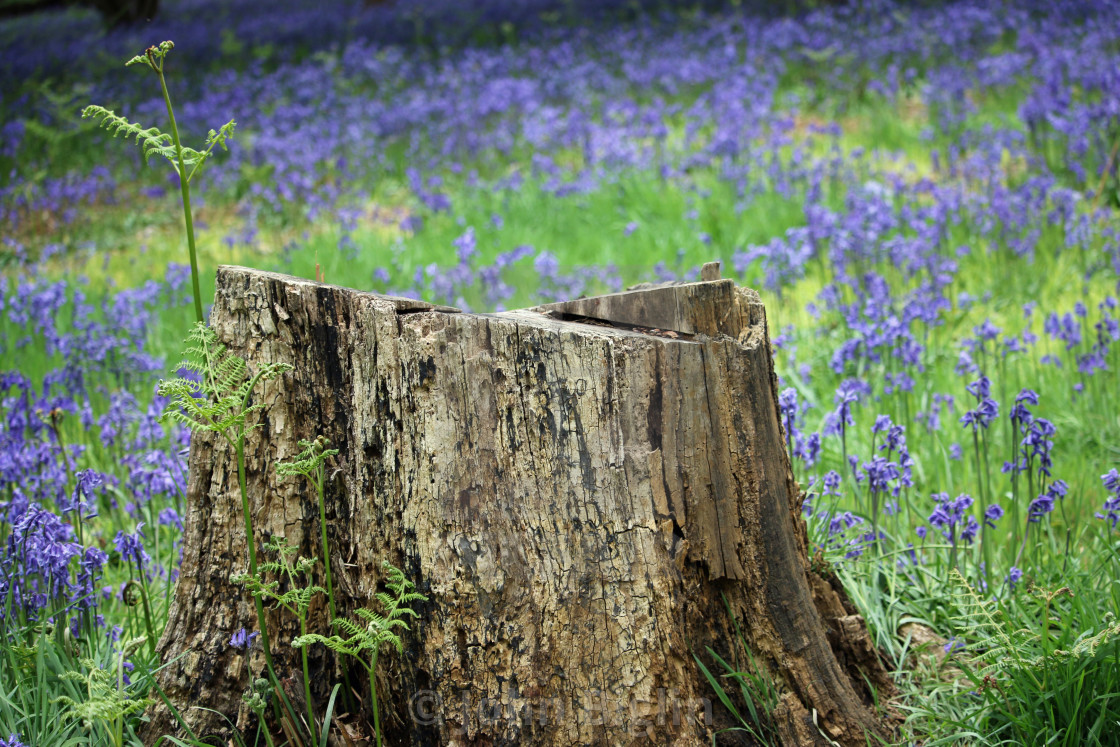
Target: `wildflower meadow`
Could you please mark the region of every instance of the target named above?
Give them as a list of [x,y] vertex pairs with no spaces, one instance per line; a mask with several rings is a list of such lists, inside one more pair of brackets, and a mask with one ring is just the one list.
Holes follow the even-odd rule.
[[[876,704],[903,745],[1120,745],[1120,5],[1107,0],[799,3],[525,0],[269,3],[267,12],[246,0],[165,0],[152,22],[106,30],[97,14],[74,6],[0,19],[0,746],[136,744],[146,707],[160,701],[157,648],[178,574],[191,427],[181,414],[207,385],[178,364],[196,319],[207,314],[218,264],[237,264],[484,312],[622,290],[637,283],[698,279],[702,263],[721,259],[724,275],[762,294],[778,369],[781,419],[800,488],[813,561],[837,573],[900,691]],[[733,708],[741,738],[769,744],[776,685],[748,673],[712,671],[716,708]],[[169,134],[172,101],[177,132],[148,160],[136,131],[117,139],[105,116],[81,117],[89,104]],[[372,677],[387,626],[371,651],[319,630],[306,636],[357,656],[350,674]],[[389,619],[421,625],[405,604],[421,597],[395,568]],[[308,460],[283,467],[322,489],[325,444],[308,442]],[[239,730],[240,744],[321,743],[313,712],[311,739]],[[278,596],[251,575],[245,586],[304,619],[306,600]],[[124,62],[169,39],[162,67]],[[239,629],[228,645],[259,646],[261,631]],[[263,713],[268,682],[245,700]],[[282,549],[274,571],[298,576]]]

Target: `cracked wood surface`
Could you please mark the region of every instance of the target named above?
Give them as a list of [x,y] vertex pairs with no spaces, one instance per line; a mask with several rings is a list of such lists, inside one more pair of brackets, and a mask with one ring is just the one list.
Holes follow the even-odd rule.
[[[866,677],[889,693],[890,683],[840,585],[810,571],[798,492],[785,451],[764,309],[756,294],[727,280],[671,286],[496,314],[475,314],[236,267],[221,267],[212,321],[219,338],[254,367],[265,362],[290,362],[295,370],[261,386],[255,396],[266,405],[245,455],[257,541],[281,532],[307,556],[320,555],[315,493],[304,482],[277,479],[272,465],[296,455],[298,439],[326,435],[339,450],[327,489],[327,529],[340,614],[370,603],[386,559],[401,567],[431,601],[421,606],[403,657],[383,657],[378,684],[388,745],[708,745],[713,731],[732,725],[691,657],[694,651],[713,667],[706,645],[733,662],[735,621],[784,694],[774,719],[785,744],[865,744],[865,733],[888,733],[867,705]],[[233,450],[200,433],[192,441],[182,571],[161,645],[163,687],[198,733],[223,734],[224,723],[199,705],[249,721],[239,696],[264,665],[259,650],[246,657],[227,645],[234,630],[257,627],[251,600],[228,580],[247,565]],[[268,623],[281,676],[300,670],[289,642],[296,623],[270,611]],[[322,707],[339,670],[319,646],[312,647],[313,695]],[[153,707],[146,738],[177,732],[165,708]],[[312,607],[312,628],[327,629],[325,601]],[[678,339],[641,332],[642,327],[683,333]],[[715,702],[706,724],[704,698]]]

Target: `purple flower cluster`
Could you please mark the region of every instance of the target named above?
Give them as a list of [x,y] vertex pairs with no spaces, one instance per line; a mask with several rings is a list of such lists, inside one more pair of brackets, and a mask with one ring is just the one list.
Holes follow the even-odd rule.
[[[0,610],[3,626],[45,619],[102,625],[102,587],[111,564],[106,548],[123,508],[139,519],[172,509],[166,504],[178,500],[185,479],[182,453],[187,433],[178,430],[171,439],[156,419],[162,403],[152,398],[154,375],[164,364],[146,351],[151,327],[164,310],[178,308],[182,302],[180,270],[174,267],[167,282],[106,294],[95,304],[85,281],[48,281],[40,265],[28,264],[16,284],[0,286],[0,354],[48,362],[44,368],[0,373],[0,534],[6,539],[0,550],[0,597],[12,601]],[[138,526],[134,533],[118,532],[115,543],[117,556],[142,573],[154,572]],[[115,461],[121,469],[108,474],[91,465]],[[138,397],[146,398],[151,405],[141,408]]]
[[974,433],[979,429],[987,430],[999,413],[999,404],[989,396],[990,390],[990,381],[987,376],[982,376],[967,386],[967,391],[977,399],[977,406],[972,410],[966,411],[960,420],[961,425],[967,427],[971,426]]
[[971,495],[963,494],[954,499],[950,499],[948,493],[939,493],[932,496],[937,506],[928,518],[930,525],[941,530],[943,536],[955,546],[959,540],[969,545],[974,541],[980,528],[975,518],[968,510],[975,503]]
[[1108,494],[1103,507],[1104,513],[1096,513],[1096,517],[1107,521],[1112,529],[1115,529],[1117,523],[1120,519],[1120,471],[1113,469],[1101,476],[1103,485]]

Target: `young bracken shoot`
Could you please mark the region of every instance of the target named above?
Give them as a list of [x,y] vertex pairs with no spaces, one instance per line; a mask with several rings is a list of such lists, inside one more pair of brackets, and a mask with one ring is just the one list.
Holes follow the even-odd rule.
[[125,743],[124,723],[129,716],[141,712],[148,705],[148,701],[129,697],[125,692],[124,681],[124,663],[146,640],[141,637],[125,642],[116,658],[116,666],[111,670],[102,669],[93,659],[82,659],[79,663],[83,671],[69,670],[59,674],[60,679],[78,684],[85,691],[86,699],[79,701],[64,695],[55,699],[55,703],[68,707],[64,714],[63,719],[80,719],[85,729],[92,731],[96,725],[103,729],[109,742],[114,747],[122,747]]
[[300,636],[292,641],[292,647],[304,648],[313,643],[321,643],[336,653],[353,657],[367,670],[371,699],[371,705],[378,746],[382,743],[376,687],[376,671],[379,653],[383,644],[389,644],[399,653],[403,653],[403,644],[396,630],[410,630],[405,618],[415,618],[419,616],[411,607],[411,603],[428,601],[426,596],[414,591],[414,584],[406,578],[402,571],[386,561],[382,564],[386,572],[385,584],[391,593],[379,592],[375,596],[384,613],[380,614],[367,608],[360,608],[354,612],[361,620],[356,622],[343,618],[335,618],[332,624],[343,632],[344,636],[337,635],[323,636],[315,633]]
[[[277,561],[260,563],[256,573],[248,574],[233,574],[230,583],[243,584],[256,600],[271,599],[299,620],[301,636],[307,635],[308,610],[312,599],[316,594],[325,593],[324,588],[311,584],[301,585],[297,577],[309,578],[318,559],[299,557],[293,564],[292,557],[298,551],[282,537],[275,537],[264,545],[264,549],[276,553]],[[314,706],[310,689],[310,677],[307,650],[304,646],[301,651],[304,694],[308,719],[307,728],[314,735],[316,722],[314,714]],[[281,580],[266,581],[266,573],[281,576],[286,580],[286,591],[280,592]]]
[[326,589],[331,620],[336,617],[336,612],[328,544],[327,539],[324,491],[325,473],[325,461],[339,453],[337,449],[328,449],[329,440],[321,436],[312,441],[300,440],[299,444],[303,450],[290,462],[278,462],[276,466],[277,474],[282,477],[300,475],[304,476],[315,488],[318,501],[320,528],[321,550],[324,561]]
[[[256,427],[247,423],[248,414],[263,409],[261,402],[250,403],[251,396],[258,383],[278,377],[292,367],[285,364],[266,365],[250,377],[245,360],[228,353],[212,329],[198,322],[188,338],[187,358],[179,365],[180,370],[195,374],[197,378],[182,376],[169,381],[161,381],[157,389],[159,395],[169,400],[162,417],[165,421],[176,422],[195,430],[214,432],[235,447],[249,565],[249,576],[258,576],[256,545],[251,516],[245,470],[245,447],[247,435]],[[261,598],[257,595],[255,602],[262,645],[270,677],[279,692],[283,693],[274,669],[268,632]]]
[[82,111],[82,117],[99,119],[104,127],[116,136],[134,137],[137,144],[141,146],[145,159],[149,160],[154,155],[162,156],[173,166],[179,178],[191,269],[196,322],[204,322],[190,191],[191,180],[211,155],[216,145],[226,149],[228,140],[233,134],[236,122],[232,119],[216,131],[211,128],[201,151],[182,145],[164,73],[165,56],[174,46],[173,42],[165,41],[130,59],[125,65],[143,64],[158,76],[169,119],[170,135],[154,127],[145,128],[137,123],[132,123],[112,111],[97,105],[89,105]]

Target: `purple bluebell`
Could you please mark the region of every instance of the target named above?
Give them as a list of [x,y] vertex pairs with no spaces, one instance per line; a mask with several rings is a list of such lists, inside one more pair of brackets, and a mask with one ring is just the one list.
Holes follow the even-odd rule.
[[1028,522],[1038,522],[1046,515],[1052,512],[1057,501],[1065,497],[1068,493],[1068,485],[1062,480],[1053,480],[1043,493],[1039,494],[1029,505]]
[[140,522],[133,533],[127,533],[122,530],[118,531],[113,544],[124,561],[135,563],[138,569],[145,569],[150,559],[143,546],[142,540],[143,536],[142,529],[144,523]]
[[259,634],[258,632],[249,632],[246,628],[242,627],[238,631],[234,632],[230,639],[229,644],[233,648],[241,650],[246,650],[252,645],[253,641]]
[[793,453],[795,457],[802,459],[806,467],[810,469],[815,466],[819,457],[821,450],[821,436],[819,432],[814,432],[807,435],[802,433],[798,434]]
[[937,493],[932,496],[936,503],[936,507],[929,517],[930,525],[939,528],[944,536],[952,544],[956,546],[958,539],[970,545],[979,529],[975,518],[968,510],[974,502],[970,495],[963,494],[954,499],[950,499],[947,493]]
[[161,510],[158,516],[158,523],[162,526],[177,528],[180,532],[183,531],[183,522],[174,508],[168,507]]
[[1108,494],[1103,506],[1103,512],[1094,514],[1097,518],[1107,521],[1113,530],[1120,519],[1120,472],[1115,468],[1101,476],[1103,485]]

